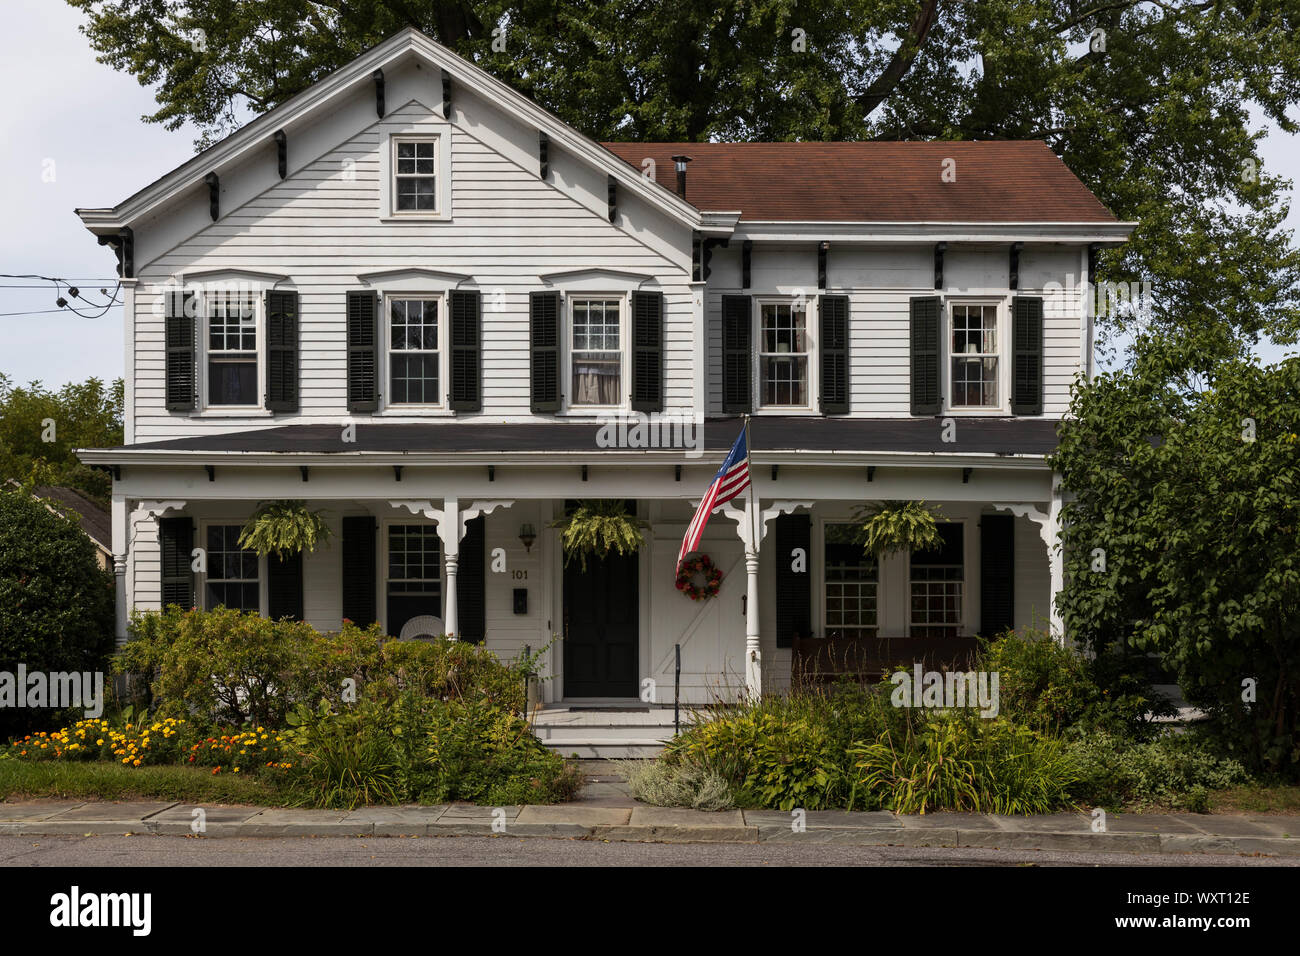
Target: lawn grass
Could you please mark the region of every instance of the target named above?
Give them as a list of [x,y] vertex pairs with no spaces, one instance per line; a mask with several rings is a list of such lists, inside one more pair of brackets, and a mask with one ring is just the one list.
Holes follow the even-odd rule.
[[0,799],[8,801],[40,799],[123,800],[153,799],[212,804],[285,805],[285,796],[273,784],[255,778],[223,774],[214,776],[209,769],[175,766],[147,766],[136,768],[101,762],[30,761],[9,759],[0,761]]
[[1212,813],[1300,814],[1300,786],[1269,786],[1256,784],[1230,788],[1212,793],[1210,797],[1210,807]]

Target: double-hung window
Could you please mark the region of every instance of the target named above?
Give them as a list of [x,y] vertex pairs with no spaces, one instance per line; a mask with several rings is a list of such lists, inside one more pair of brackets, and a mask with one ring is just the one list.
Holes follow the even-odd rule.
[[440,403],[440,300],[436,298],[389,298],[388,303],[389,384],[388,405],[436,405]]
[[623,401],[622,376],[623,350],[621,312],[622,300],[615,298],[573,298],[571,306],[571,338],[570,347],[571,387],[568,403],[571,407],[592,406],[620,406]]
[[865,553],[862,544],[854,540],[857,525],[827,524],[824,529],[824,578],[825,636],[830,638],[843,637],[854,638],[875,637],[877,633],[879,606],[879,566],[875,559]]
[[758,365],[759,402],[762,407],[809,407],[809,343],[806,308],[797,302],[764,302],[759,304]]
[[954,303],[950,305],[951,346],[950,408],[998,408],[1002,405],[999,385],[1001,370],[999,357],[998,306],[991,304],[968,304]]
[[245,611],[260,612],[259,556],[255,551],[243,549],[238,542],[242,525],[208,525],[206,529],[206,547],[205,606],[210,609],[219,606]]
[[959,523],[939,523],[938,528],[943,543],[938,549],[912,552],[910,556],[910,604],[911,635],[917,637],[955,637],[959,635],[963,620],[964,576],[963,526]]
[[428,631],[434,628],[431,618],[441,622],[441,545],[436,526],[424,524],[416,525],[394,525],[388,526],[387,568],[386,581],[387,628],[390,635],[401,637],[404,629],[409,631],[407,637],[437,637]]
[[393,158],[393,181],[392,188],[394,212],[434,212],[437,208],[437,141],[431,138],[409,139],[394,137],[392,141],[394,153]]
[[258,402],[258,348],[257,297],[244,293],[215,291],[205,295],[207,323],[207,405],[212,406],[256,406]]

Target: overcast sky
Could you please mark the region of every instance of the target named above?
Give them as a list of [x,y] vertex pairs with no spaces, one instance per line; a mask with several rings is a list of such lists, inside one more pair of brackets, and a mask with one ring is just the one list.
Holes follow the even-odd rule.
[[[59,0],[5,0],[0,62],[0,87],[8,92],[0,109],[0,186],[6,220],[0,231],[0,273],[34,274],[72,279],[90,298],[103,302],[99,287],[113,288],[116,261],[109,247],[100,247],[72,212],[75,207],[111,207],[193,155],[194,129],[171,132],[139,118],[157,107],[150,92],[131,77],[99,63],[78,28],[82,15]],[[7,277],[0,286],[36,284],[36,289],[0,287],[0,371],[22,384],[37,379],[52,387],[94,376],[107,380],[122,376],[124,347],[120,307],[95,320],[57,311],[52,285]],[[1274,131],[1261,147],[1265,167],[1300,181],[1300,142]],[[1300,203],[1294,203],[1288,227],[1300,230]],[[1274,358],[1281,351],[1269,349],[1263,354]]]

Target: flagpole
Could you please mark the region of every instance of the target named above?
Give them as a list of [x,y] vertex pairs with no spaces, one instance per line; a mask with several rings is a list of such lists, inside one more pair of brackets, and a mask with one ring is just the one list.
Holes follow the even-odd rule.
[[745,672],[746,696],[754,701],[761,695],[761,645],[759,621],[760,613],[758,579],[759,525],[755,493],[749,414],[744,414],[744,431],[746,454],[746,468],[749,480],[749,499],[750,539],[745,559],[747,577],[746,616],[746,657]]
[[746,470],[749,477],[749,511],[751,530],[751,539],[753,551],[757,552],[758,546],[756,515],[756,504],[754,494],[754,478],[750,429],[750,414],[744,414],[744,424],[746,455]]

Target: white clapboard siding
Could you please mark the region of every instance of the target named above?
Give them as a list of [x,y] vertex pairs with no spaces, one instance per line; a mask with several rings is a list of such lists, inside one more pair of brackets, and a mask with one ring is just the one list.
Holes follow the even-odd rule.
[[[828,258],[827,289],[817,290],[815,248],[809,247],[781,246],[761,256],[756,245],[751,260],[751,287],[741,290],[740,254],[733,249],[715,251],[706,295],[707,411],[711,416],[722,413],[722,299],[725,294],[786,295],[800,289],[810,298],[822,293],[850,296],[850,415],[857,417],[889,417],[910,415],[910,298],[933,295],[933,247],[908,246],[874,249],[834,246]],[[1080,368],[1083,309],[1076,290],[1079,251],[1072,249],[1024,252],[1018,293],[1044,297],[1044,416],[1061,417],[1068,408],[1070,386]],[[1007,298],[1013,294],[1008,288],[1009,259],[1006,250],[959,250],[945,259],[943,296],[977,295]],[[820,331],[814,327],[810,332],[815,341]]]
[[[454,128],[451,162],[452,221],[387,224],[379,220],[379,131],[373,127],[351,137],[336,148],[158,258],[143,268],[137,300],[135,372],[136,442],[277,425],[337,421],[348,416],[346,402],[345,292],[363,287],[357,274],[405,268],[435,269],[469,274],[483,294],[483,417],[529,416],[528,293],[544,288],[539,274],[591,268],[620,269],[654,276],[666,299],[665,403],[669,410],[692,406],[693,308],[688,274],[624,230],[617,228],[524,168],[492,151],[462,125]],[[164,394],[165,357],[159,287],[180,273],[217,269],[239,269],[289,275],[301,298],[301,413],[239,418],[167,413]],[[389,114],[384,122],[438,120],[424,107],[411,103]],[[497,289],[504,307],[494,312]]]

